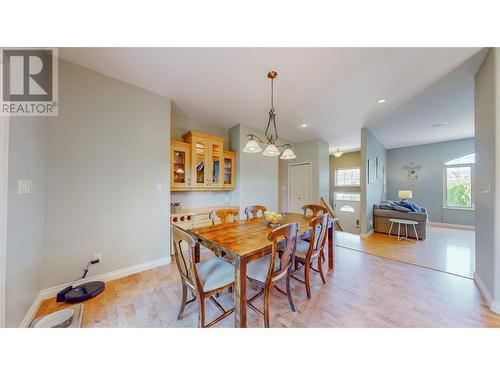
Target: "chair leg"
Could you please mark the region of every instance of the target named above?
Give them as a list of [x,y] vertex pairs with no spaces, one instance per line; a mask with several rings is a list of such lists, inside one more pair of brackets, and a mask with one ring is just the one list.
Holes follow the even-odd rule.
[[269,328],[270,326],[270,316],[269,318],[270,313],[270,309],[269,302],[270,292],[268,288],[266,288],[264,292],[263,304],[264,320],[264,324],[265,328]]
[[294,266],[296,272],[297,271],[299,267],[299,263],[296,259],[295,261],[295,262]]
[[310,266],[311,268],[310,262],[305,262],[305,282],[307,298],[310,299],[311,299],[311,295],[310,278]]
[[292,298],[291,291],[290,283],[291,275],[291,266],[288,270],[287,276],[286,279],[286,289],[287,295],[291,310],[294,312],[296,311]]
[[[321,257],[322,259],[321,255],[319,258],[318,256],[318,270],[320,274],[323,284],[326,284],[326,281],[323,273],[322,266],[322,262]],[[324,253],[323,250],[321,253],[321,254],[323,257]]]
[[182,296],[181,303],[177,319],[181,321],[182,317],[186,304],[187,296],[187,288],[184,282],[182,280]]
[[205,326],[205,301],[203,297],[204,296],[200,296],[199,301],[199,328],[204,328]]

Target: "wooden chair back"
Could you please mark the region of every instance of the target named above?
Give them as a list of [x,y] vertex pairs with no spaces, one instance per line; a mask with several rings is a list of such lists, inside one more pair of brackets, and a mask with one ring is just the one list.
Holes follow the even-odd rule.
[[224,209],[218,209],[211,212],[210,211],[209,217],[211,220],[214,225],[217,218],[219,218],[220,219],[222,223],[227,223],[229,218],[232,221],[236,221],[239,217],[239,211],[238,209],[230,208],[226,208]]
[[[272,249],[269,269],[266,281],[266,285],[270,285],[274,281],[281,279],[291,268],[294,262],[298,235],[299,223],[289,223],[273,230],[268,236],[268,240],[272,242]],[[281,246],[282,256],[280,260],[280,266],[276,271],[275,267],[278,251],[278,245],[284,243],[285,245],[283,249]]]
[[328,211],[324,206],[314,204],[310,204],[308,205],[304,205],[302,208],[304,212],[304,216],[307,216],[308,211],[310,211],[312,212],[312,216],[318,216],[329,212]]
[[195,264],[195,250],[196,240],[188,233],[182,229],[172,224],[172,233],[174,248],[174,252],[176,264],[181,277],[189,287],[196,291],[200,288],[200,285]]
[[328,213],[315,217],[310,221],[311,231],[311,236],[309,248],[308,253],[309,258],[324,250],[326,244],[329,221],[330,215]]
[[261,213],[262,218],[267,210],[268,209],[264,206],[260,205],[253,205],[255,206],[250,206],[245,208],[244,212],[246,215],[247,219],[254,218],[258,217],[259,210]]

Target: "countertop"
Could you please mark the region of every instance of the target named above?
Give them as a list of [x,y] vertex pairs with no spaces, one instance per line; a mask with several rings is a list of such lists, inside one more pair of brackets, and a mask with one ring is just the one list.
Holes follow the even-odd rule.
[[178,213],[171,213],[171,217],[187,215],[194,215],[207,214],[216,209],[228,208],[239,209],[239,207],[237,206],[208,206],[210,207],[194,208],[184,208]]

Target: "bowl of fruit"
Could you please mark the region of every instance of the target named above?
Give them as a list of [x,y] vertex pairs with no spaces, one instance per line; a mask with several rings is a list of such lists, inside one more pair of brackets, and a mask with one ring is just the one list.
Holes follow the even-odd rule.
[[277,228],[282,223],[283,219],[282,215],[278,213],[269,211],[267,211],[264,217],[266,222],[269,227],[273,228]]

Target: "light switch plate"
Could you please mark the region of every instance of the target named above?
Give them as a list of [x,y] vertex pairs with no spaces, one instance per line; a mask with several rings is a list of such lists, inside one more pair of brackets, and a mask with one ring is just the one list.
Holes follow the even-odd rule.
[[32,181],[30,180],[18,180],[18,194],[27,194],[31,193],[32,189]]

